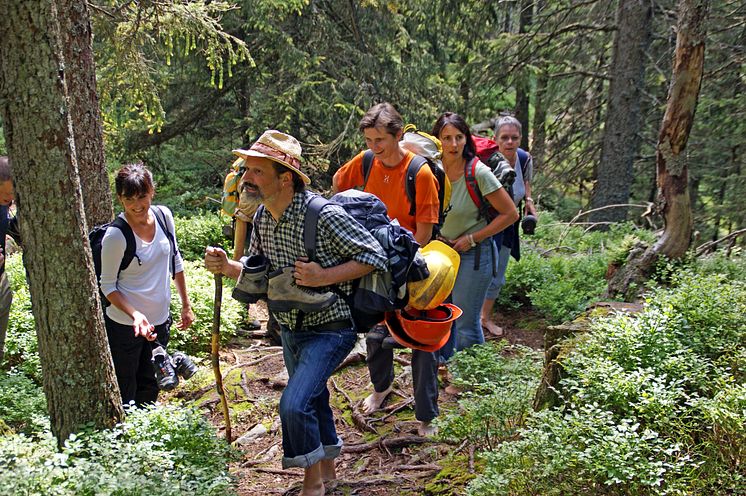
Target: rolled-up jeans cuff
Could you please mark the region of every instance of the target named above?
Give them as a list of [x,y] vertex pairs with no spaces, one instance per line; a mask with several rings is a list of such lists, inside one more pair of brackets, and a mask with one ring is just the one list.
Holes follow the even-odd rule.
[[343,442],[340,438],[337,443],[338,444],[323,446],[321,445],[310,453],[290,458],[288,457],[283,457],[282,462],[283,469],[294,467],[306,468],[317,463],[322,460],[327,459],[333,459],[340,455]]
[[343,444],[344,444],[341,438],[339,438],[337,444],[333,445],[327,445],[323,446],[324,452],[324,459],[334,459],[340,455]]

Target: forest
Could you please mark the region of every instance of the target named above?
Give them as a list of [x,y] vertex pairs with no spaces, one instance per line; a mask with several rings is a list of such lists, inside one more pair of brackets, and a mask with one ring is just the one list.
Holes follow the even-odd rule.
[[[248,148],[267,128],[287,132],[300,140],[312,190],[329,196],[334,172],[367,146],[357,124],[368,108],[379,102],[391,102],[407,122],[428,133],[442,111],[464,115],[474,134],[491,137],[500,116],[513,115],[522,123],[522,147],[533,155],[532,195],[539,215],[535,234],[521,238],[521,261],[511,263],[493,317],[506,334],[454,355],[447,368],[460,395],[441,394],[436,436],[415,435],[410,349],[396,351],[394,392],[383,411],[364,415],[359,407],[370,386],[363,345],[348,356],[327,385],[344,447],[327,494],[390,495],[745,495],[746,487],[746,3],[741,0],[487,0],[478,2],[403,0],[141,0],[0,0],[0,156],[11,157],[22,246],[7,238],[4,270],[13,293],[7,333],[0,345],[0,494],[217,495],[299,494],[299,469],[281,470],[281,436],[278,413],[283,371],[282,349],[267,331],[267,312],[263,302],[247,310],[230,296],[233,282],[226,277],[219,302],[216,277],[204,268],[205,246],[232,246],[224,231],[232,219],[220,212],[223,184],[237,148]],[[140,160],[154,172],[157,203],[171,208],[196,321],[188,331],[173,329],[169,346],[191,355],[199,372],[175,390],[161,393],[159,404],[140,409],[122,406],[98,297],[88,232],[122,209],[113,192],[114,171]],[[170,313],[180,314],[175,289]],[[256,317],[262,329],[246,329]]]

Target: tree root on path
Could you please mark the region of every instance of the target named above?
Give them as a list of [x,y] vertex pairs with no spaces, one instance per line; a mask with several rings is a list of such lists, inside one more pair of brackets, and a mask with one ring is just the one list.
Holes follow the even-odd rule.
[[414,402],[414,397],[410,397],[402,401],[393,405],[383,408],[382,410],[388,413],[380,418],[375,421],[385,422],[388,418],[402,410],[407,407]]
[[238,363],[229,368],[223,375],[226,376],[235,369],[245,367],[249,367],[260,363],[270,358],[280,356],[284,353],[281,351],[266,355],[250,362],[244,363]]
[[403,437],[391,438],[381,438],[376,441],[365,443],[351,445],[345,444],[342,448],[342,453],[360,453],[376,449],[387,452],[392,449],[404,448],[413,445],[431,443],[437,443],[429,438],[418,436],[401,436]]
[[349,366],[354,365],[360,363],[365,363],[366,359],[365,355],[361,353],[352,353],[345,358],[339,366],[335,369],[334,373],[338,373],[342,370]]
[[[368,486],[372,486],[392,484],[400,485],[404,481],[410,480],[406,477],[378,476],[374,476],[356,480],[338,479],[325,482],[326,494],[332,494],[335,490],[343,488],[353,490]],[[283,492],[283,496],[293,496],[299,494],[302,484],[297,483]]]
[[334,378],[330,379],[335,390],[342,395],[350,406],[352,420],[356,427],[362,432],[370,432],[379,435],[376,429],[371,426],[366,420],[364,416],[358,412],[351,400],[351,399],[343,389],[338,386]]

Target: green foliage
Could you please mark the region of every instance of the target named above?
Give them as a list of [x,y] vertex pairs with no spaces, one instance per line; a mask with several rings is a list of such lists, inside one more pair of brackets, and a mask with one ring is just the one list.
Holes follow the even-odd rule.
[[543,281],[541,285],[527,293],[533,305],[552,322],[558,323],[571,319],[581,312],[591,303],[598,299],[606,287],[604,276],[607,266],[607,259],[605,253],[568,257],[551,257],[548,261],[551,276]]
[[632,246],[639,241],[652,241],[652,235],[629,224],[622,224],[615,226],[607,232],[588,231],[582,226],[556,222],[554,214],[546,213],[541,215],[541,221],[534,237],[523,239],[520,262],[511,261],[506,272],[506,282],[497,301],[500,308],[518,308],[528,298],[533,306],[553,323],[559,323],[573,318],[590,304],[599,298],[606,288],[605,274],[610,263],[625,259]]
[[13,293],[13,299],[11,307],[5,349],[5,360],[4,367],[18,368],[25,375],[40,384],[41,380],[41,365],[39,360],[35,326],[31,308],[31,300],[21,256],[19,252],[6,259],[6,270]]
[[230,77],[234,66],[243,62],[253,65],[248,48],[243,41],[224,31],[219,18],[233,7],[226,2],[182,2],[178,1],[147,4],[112,1],[104,3],[112,10],[96,24],[96,32],[107,40],[106,48],[97,50],[97,64],[100,75],[98,86],[106,131],[113,132],[118,128],[141,129],[144,123],[149,132],[159,132],[166,120],[160,93],[165,89],[168,79],[163,68],[170,65],[173,57],[186,58],[192,53],[198,54],[206,63],[211,74],[210,84],[221,90],[226,69]]
[[23,374],[15,371],[7,372],[0,371],[0,419],[17,432],[31,433],[38,432],[50,426],[47,417],[46,401],[42,389]]
[[682,447],[627,419],[620,419],[596,405],[584,405],[576,409],[566,412],[551,410],[536,413],[530,419],[519,440],[503,444],[498,450],[484,454],[488,469],[470,485],[467,493],[471,496],[485,495],[541,494],[546,495],[589,494],[645,495],[652,494],[685,494],[685,485],[675,478],[695,469]]
[[488,468],[470,485],[469,494],[629,494],[744,494],[746,483],[742,468],[746,433],[746,397],[743,383],[744,377],[746,337],[746,284],[741,281],[728,282],[720,275],[703,276],[685,272],[673,277],[674,287],[654,289],[649,296],[646,309],[637,316],[622,314],[594,322],[591,333],[576,341],[562,363],[566,374],[560,387],[565,403],[563,408],[536,413],[530,417],[518,440],[504,443],[495,450],[484,454]]
[[175,224],[176,236],[182,256],[185,260],[194,261],[200,261],[204,259],[205,249],[208,246],[220,246],[224,245],[226,240],[222,233],[222,228],[225,222],[215,213],[204,212],[199,215],[195,215],[191,217],[175,217]]
[[228,171],[232,160],[229,146],[219,147],[216,143],[206,142],[198,142],[193,145],[197,149],[171,144],[166,144],[143,154],[142,159],[153,171],[157,194],[156,201],[168,206],[176,216],[189,217],[196,215],[204,215],[208,212],[213,212],[217,215],[224,177]]
[[227,468],[232,452],[229,446],[215,435],[215,430],[198,411],[183,406],[163,406],[139,410],[129,410],[126,422],[111,430],[80,433],[69,438],[61,452],[57,452],[56,441],[48,430],[35,438],[17,435],[0,438],[0,485],[4,494],[105,495],[235,495]]
[[469,441],[472,445],[484,449],[492,449],[505,440],[512,438],[523,424],[528,413],[541,370],[541,356],[526,347],[508,347],[504,340],[497,344],[487,343],[456,353],[449,364],[454,384],[464,389],[465,393],[460,401],[458,410],[437,420],[440,436],[453,442]]
[[[20,255],[14,255],[8,258],[6,266],[14,295],[6,344],[6,364],[10,367],[15,367],[37,383],[41,384],[41,370],[33,316],[31,310],[30,298],[25,278]],[[201,260],[193,262],[184,261],[185,274],[189,296],[196,319],[193,325],[186,331],[182,331],[172,326],[170,348],[182,351],[194,356],[205,356],[209,354],[212,329],[214,290],[214,276],[206,270]],[[242,306],[230,297],[234,282],[228,278],[224,278],[223,300],[221,310],[221,342],[225,342],[232,337],[241,318]],[[179,319],[181,307],[178,293],[172,283],[171,313],[175,322]]]
[[[202,261],[198,262],[185,262],[184,272],[186,277],[188,293],[196,319],[189,329],[182,331],[173,326],[171,330],[171,340],[169,344],[169,349],[182,351],[194,356],[209,356],[212,330],[214,296],[215,292],[214,275],[205,269]],[[240,303],[229,296],[235,281],[224,277],[223,298],[221,308],[221,343],[224,343],[233,336],[241,317],[242,307]],[[171,313],[176,322],[179,318],[181,306],[177,291],[172,284],[172,292]]]

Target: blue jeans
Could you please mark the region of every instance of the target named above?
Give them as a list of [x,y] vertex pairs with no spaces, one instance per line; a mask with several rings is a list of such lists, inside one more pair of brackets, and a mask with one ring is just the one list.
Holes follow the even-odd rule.
[[499,295],[503,286],[506,284],[506,270],[510,260],[511,248],[501,244],[499,247],[498,263],[497,268],[496,275],[492,280],[486,294],[486,299],[495,300]]
[[284,455],[282,462],[283,468],[296,467],[306,468],[324,459],[333,459],[339,455],[343,442],[337,437],[332,410],[329,404],[329,392],[327,388],[327,381],[334,371],[353,348],[357,338],[355,331],[351,328],[334,331],[315,331],[303,330],[295,332],[281,325],[284,361],[289,374],[288,384],[282,395],[279,408],[282,427],[282,440]]
[[[484,343],[484,336],[481,324],[481,309],[489,284],[492,279],[493,259],[493,244],[491,238],[484,241],[474,248],[460,254],[461,260],[455,284],[452,293],[452,302],[463,311],[462,316],[454,322],[449,340],[440,351],[440,361],[444,362],[450,359],[454,351],[460,351],[476,344]],[[478,266],[475,271],[475,261],[478,250],[480,254]]]

